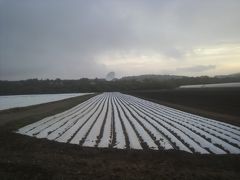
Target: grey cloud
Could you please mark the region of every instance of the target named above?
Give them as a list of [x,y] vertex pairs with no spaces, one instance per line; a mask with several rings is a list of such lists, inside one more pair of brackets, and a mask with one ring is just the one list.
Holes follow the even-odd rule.
[[176,68],[176,71],[179,72],[201,72],[211,70],[216,68],[216,65],[198,65],[194,66],[181,68]]
[[212,44],[222,42],[240,42],[240,26],[239,22],[240,14],[240,1],[228,0],[197,1],[189,0],[154,0],[150,1],[146,0],[101,0],[91,0],[87,1],[83,0],[74,0],[70,1],[56,0],[26,0],[22,1],[16,0],[0,0],[0,79],[22,79],[35,77],[44,78],[53,78],[57,77],[64,78],[95,77],[104,77],[106,73],[112,70],[118,72],[118,69],[109,69],[98,61],[98,58],[101,54],[115,52],[127,52],[136,51],[142,53],[149,50],[170,57],[177,59],[184,58],[185,53],[196,46]]

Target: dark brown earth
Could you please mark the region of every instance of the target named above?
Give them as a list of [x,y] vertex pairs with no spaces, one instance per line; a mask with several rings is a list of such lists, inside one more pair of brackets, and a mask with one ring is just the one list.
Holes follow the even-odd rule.
[[41,179],[114,179],[144,179],[148,180],[155,179],[202,179],[214,179],[218,180],[223,179],[240,179],[240,155],[208,155],[192,154],[176,151],[146,151],[126,150],[106,149],[88,148],[75,145],[60,143],[43,139],[38,139],[14,133],[14,131],[23,126],[41,119],[50,115],[58,113],[70,108],[87,99],[93,95],[88,96],[78,97],[66,100],[23,108],[14,109],[0,112],[0,180],[11,179],[30,180]]

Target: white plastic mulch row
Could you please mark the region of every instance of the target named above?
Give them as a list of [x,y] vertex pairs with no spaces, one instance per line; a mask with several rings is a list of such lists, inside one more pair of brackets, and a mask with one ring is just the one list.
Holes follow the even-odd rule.
[[64,143],[78,144],[82,146],[90,147],[109,148],[109,147],[121,149],[152,149],[156,150],[161,149],[177,149],[188,152],[193,153],[210,154],[208,153],[219,154],[225,154],[227,153],[240,154],[240,127],[195,115],[131,96],[119,93],[103,93],[92,98],[64,112],[48,117],[19,129],[17,133],[38,138],[44,138]]

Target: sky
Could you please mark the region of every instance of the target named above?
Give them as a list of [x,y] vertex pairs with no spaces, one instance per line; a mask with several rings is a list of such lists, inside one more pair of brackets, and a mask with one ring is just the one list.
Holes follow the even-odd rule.
[[0,80],[17,80],[33,78],[46,79],[52,79],[59,78],[64,79],[95,78],[104,78],[108,72],[114,71],[117,77],[145,74],[171,74],[192,76],[229,74],[240,72],[240,0],[234,0],[116,0],[9,0],[0,0]]

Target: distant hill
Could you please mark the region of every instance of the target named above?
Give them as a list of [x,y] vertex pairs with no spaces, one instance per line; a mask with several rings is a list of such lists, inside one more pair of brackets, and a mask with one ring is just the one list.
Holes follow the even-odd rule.
[[214,77],[218,78],[240,78],[240,73],[235,73],[234,74],[224,75],[220,75]]
[[113,72],[109,80],[96,78],[92,79],[84,78],[76,80],[63,80],[59,79],[51,80],[48,79],[44,80],[33,79],[18,81],[0,81],[0,95],[21,94],[44,94],[57,93],[94,92],[119,91],[146,90],[172,89],[185,85],[211,84],[218,83],[227,83],[240,82],[240,73],[235,74],[212,77],[204,76],[196,77],[192,77],[172,75],[148,75],[132,76],[124,77],[120,79],[113,78]]
[[165,81],[168,80],[179,79],[186,78],[186,76],[169,75],[159,75],[145,74],[147,75],[131,76],[127,76],[120,79],[123,80],[135,80],[141,82],[147,80]]
[[[146,81],[147,80],[158,81],[162,82],[160,81],[177,80],[178,80],[186,78],[195,78],[193,77],[186,76],[170,75],[159,75],[149,74],[145,74],[147,75],[131,76],[126,76],[119,79],[120,80],[134,80],[140,82]],[[218,75],[211,78],[217,79],[221,79],[236,78],[240,78],[240,73],[233,73],[235,74],[223,75]],[[212,77],[205,76],[201,76],[199,77],[194,77],[196,78],[205,77],[210,78]]]

